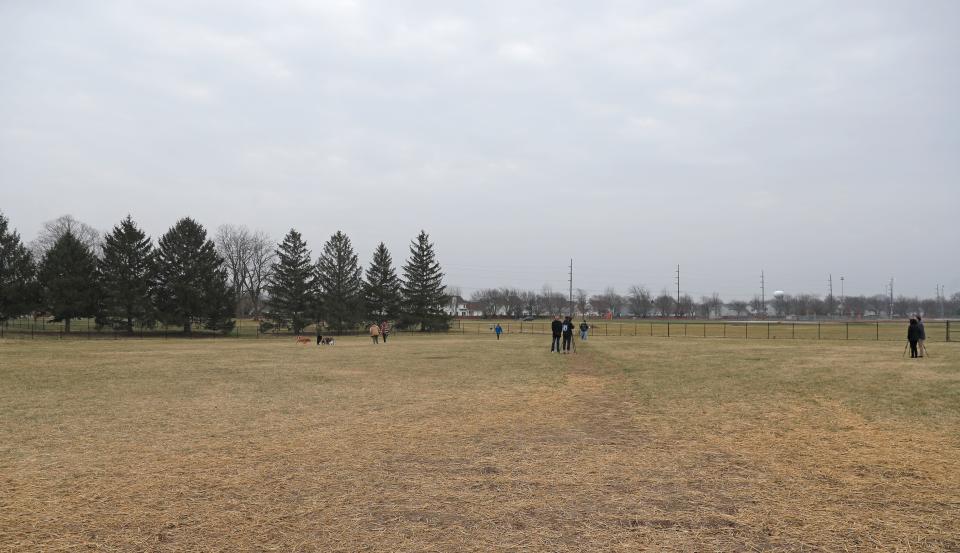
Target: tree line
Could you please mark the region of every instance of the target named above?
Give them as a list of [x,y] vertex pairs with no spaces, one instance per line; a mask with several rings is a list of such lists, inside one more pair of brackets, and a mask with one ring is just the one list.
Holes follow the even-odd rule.
[[376,248],[371,262],[364,273],[348,236],[339,230],[328,239],[316,261],[300,233],[292,228],[278,245],[264,233],[241,226],[223,225],[212,239],[202,225],[188,216],[177,221],[155,244],[129,215],[105,235],[68,215],[44,224],[39,237],[28,247],[10,226],[7,218],[0,212],[0,321],[26,315],[48,315],[69,333],[72,319],[95,319],[98,326],[106,326],[132,333],[137,326],[152,327],[158,324],[180,326],[187,335],[197,327],[224,333],[232,331],[237,317],[251,316],[261,321],[261,328],[285,327],[299,333],[312,323],[337,331],[355,329],[362,322],[394,321],[398,328],[439,329],[448,325],[444,276],[428,234],[423,231],[411,241],[409,257],[399,277],[389,252],[382,242]]
[[[896,296],[891,303],[889,296],[881,294],[870,296],[856,295],[843,297],[829,296],[823,297],[813,294],[784,295],[768,299],[757,295],[749,301],[739,300],[724,301],[717,293],[695,299],[688,294],[680,294],[679,301],[675,294],[663,289],[657,296],[643,286],[635,285],[629,288],[626,294],[620,294],[612,287],[607,287],[603,292],[591,295],[581,288],[574,291],[572,309],[575,313],[620,318],[677,317],[682,318],[761,317],[790,318],[873,317],[905,317],[918,313],[931,317],[949,317],[960,316],[960,292],[949,297],[925,298]],[[571,302],[568,294],[556,292],[546,286],[541,291],[523,290],[508,287],[480,289],[471,294],[470,302],[478,306],[484,317],[510,316],[518,318],[526,315],[547,316],[571,311]]]

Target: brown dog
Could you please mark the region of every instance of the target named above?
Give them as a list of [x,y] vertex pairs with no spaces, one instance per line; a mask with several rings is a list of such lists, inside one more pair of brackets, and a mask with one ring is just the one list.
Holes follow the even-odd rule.
[[298,344],[310,344],[311,342],[310,338],[302,336],[298,336],[296,340],[297,345]]

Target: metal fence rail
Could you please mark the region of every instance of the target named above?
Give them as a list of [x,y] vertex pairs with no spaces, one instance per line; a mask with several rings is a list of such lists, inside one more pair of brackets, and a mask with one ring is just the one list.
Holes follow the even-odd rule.
[[[618,337],[679,337],[749,339],[905,341],[906,337],[906,324],[900,321],[694,321],[650,319],[627,322],[590,321],[589,336]],[[182,328],[173,326],[137,327],[133,333],[103,327],[99,328],[90,320],[73,321],[71,332],[67,333],[62,323],[52,323],[40,318],[22,318],[0,322],[0,338],[34,339],[39,338],[70,339],[154,339],[158,338],[225,339],[291,338],[298,335],[286,329],[273,329],[262,333],[258,324],[250,320],[240,321],[228,334],[199,329],[189,335],[182,334]],[[476,335],[492,334],[498,321],[506,334],[551,334],[551,321],[531,321],[453,320],[449,329],[440,334]],[[960,320],[936,320],[925,322],[926,337],[929,342],[960,341],[958,331]],[[366,328],[342,331],[324,330],[321,334],[333,336],[367,336]],[[316,332],[311,327],[300,334],[312,337]],[[420,333],[394,329],[391,334]]]
[[[906,341],[906,324],[900,321],[703,321],[641,320],[633,322],[588,322],[591,327],[588,336],[737,338],[744,339],[772,339]],[[478,334],[491,333],[495,325],[499,322],[506,333],[538,334],[551,334],[551,321],[459,321],[454,321],[450,332],[464,334]],[[958,341],[958,321],[950,320],[925,321],[926,340],[932,342]]]

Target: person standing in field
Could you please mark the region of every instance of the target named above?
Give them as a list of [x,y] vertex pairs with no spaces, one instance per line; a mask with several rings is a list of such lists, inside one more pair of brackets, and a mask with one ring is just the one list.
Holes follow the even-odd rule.
[[923,357],[926,352],[925,345],[925,338],[926,338],[924,325],[922,319],[922,317],[918,314],[916,317],[918,329],[919,338],[918,343],[918,349],[919,357]]
[[503,331],[503,329],[499,322],[497,323],[494,330],[498,341],[500,340],[500,337]]
[[911,318],[909,322],[907,337],[909,343],[911,354],[911,358],[918,358],[918,345],[920,334],[919,326],[916,318]]
[[379,344],[380,328],[376,323],[372,323],[369,329],[370,336],[374,344]]
[[563,353],[568,354],[570,351],[572,342],[572,338],[574,330],[574,324],[571,317],[567,316],[564,320],[562,325]]
[[383,321],[380,326],[380,332],[382,336],[383,343],[386,343],[388,336],[390,332],[390,326],[387,321]]
[[588,323],[584,319],[579,326],[580,334],[580,339],[585,342],[587,339],[589,327]]
[[551,324],[552,337],[551,348],[551,352],[555,351],[560,354],[561,348],[560,340],[562,332],[562,324],[559,316],[555,316],[555,317]]

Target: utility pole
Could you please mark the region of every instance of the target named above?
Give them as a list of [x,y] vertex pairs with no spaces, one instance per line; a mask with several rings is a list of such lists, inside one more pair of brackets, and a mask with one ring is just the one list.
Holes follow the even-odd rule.
[[889,315],[890,319],[893,319],[894,290],[894,279],[895,278],[891,277],[889,283]]
[[[828,273],[828,295],[830,307],[833,312],[834,307],[833,305],[834,301],[833,290],[832,277],[832,273]],[[834,316],[834,312],[829,315]]]
[[570,315],[572,319],[574,317],[574,313],[572,292],[573,272],[573,261],[571,257],[569,268],[569,305]]
[[681,314],[682,310],[681,306],[680,285],[680,266],[678,263],[676,273],[677,295],[677,315]]
[[940,317],[942,320],[945,316],[944,309],[944,285],[937,285],[937,298],[939,303],[940,311]]
[[764,272],[765,271],[761,270],[761,300],[763,312],[763,318],[766,318],[766,313],[767,313],[766,309],[765,296],[765,281]]

